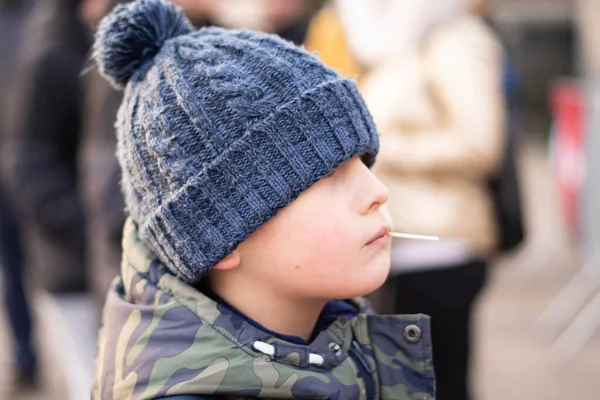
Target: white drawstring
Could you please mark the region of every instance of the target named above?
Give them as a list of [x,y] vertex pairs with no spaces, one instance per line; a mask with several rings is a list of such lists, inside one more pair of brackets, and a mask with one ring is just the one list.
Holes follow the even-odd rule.
[[262,353],[270,356],[274,356],[275,352],[275,350],[274,346],[264,342],[258,341],[254,341],[253,344],[254,349]]
[[[258,341],[253,341],[253,348],[257,351],[269,356],[275,356],[275,347],[272,345],[264,342]],[[315,353],[310,353],[308,361],[310,365],[317,365],[319,366],[324,364],[325,360],[323,356]]]

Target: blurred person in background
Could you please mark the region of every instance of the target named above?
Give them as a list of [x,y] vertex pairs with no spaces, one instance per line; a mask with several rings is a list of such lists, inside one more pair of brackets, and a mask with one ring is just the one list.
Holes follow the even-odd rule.
[[[13,206],[9,200],[5,183],[3,178],[5,175],[0,168],[0,270],[5,310],[14,348],[12,356],[14,364],[12,371],[15,387],[30,387],[35,386],[37,379],[37,353],[33,344],[32,329],[32,315],[26,294],[24,274],[24,258],[19,229]],[[4,91],[12,64],[17,56],[23,39],[25,25],[34,5],[34,0],[0,0],[0,7],[0,71],[0,94]],[[3,153],[2,144],[4,132],[0,112],[0,159]]]
[[[125,214],[125,207],[119,184],[120,174],[116,155],[116,138],[114,123],[123,93],[116,90],[94,69],[88,72],[84,78],[85,96],[83,135],[79,158],[81,174],[81,187],[87,226],[89,271],[95,303],[100,310],[112,279],[120,273],[121,238]],[[173,0],[175,4],[181,6],[187,16],[196,27],[216,25],[232,28],[251,28],[275,33],[299,45],[303,42],[310,19],[321,1],[289,0],[231,1],[209,0]],[[90,9],[88,20],[95,26],[101,16],[123,1],[113,0],[85,0],[84,9]]]
[[395,243],[392,252],[392,272],[385,287],[373,298],[380,311],[397,314],[424,313],[432,316],[433,355],[437,384],[437,400],[469,400],[468,377],[471,343],[471,319],[473,305],[485,283],[488,261],[495,252],[498,244],[497,225],[488,183],[499,168],[503,148],[505,115],[502,82],[502,49],[494,34],[472,8],[481,4],[467,4],[460,0],[439,0],[369,1],[337,0],[316,18],[309,32],[308,48],[318,51],[323,60],[347,74],[358,75],[361,90],[380,132],[381,149],[373,171],[390,190],[389,204],[396,229],[403,232],[440,236],[442,240],[438,243],[404,241]]
[[[95,68],[86,72],[82,79],[84,91],[83,114],[81,141],[78,158],[80,192],[86,224],[86,235],[87,267],[90,287],[98,315],[111,282],[118,273],[121,255],[121,236],[125,215],[124,211],[125,207],[119,184],[120,175],[116,155],[116,138],[114,123],[122,95],[104,80]],[[117,4],[123,2],[116,0],[83,0],[82,9],[92,31],[104,15]]]
[[21,53],[16,61],[15,70],[4,92],[3,123],[5,128],[4,149],[2,160],[12,201],[16,207],[20,225],[23,229],[25,255],[38,284],[54,293],[79,291],[85,289],[84,240],[84,219],[77,188],[77,175],[76,158],[80,132],[82,95],[80,75],[87,53],[90,39],[83,25],[80,0],[46,0],[39,2],[33,12]]

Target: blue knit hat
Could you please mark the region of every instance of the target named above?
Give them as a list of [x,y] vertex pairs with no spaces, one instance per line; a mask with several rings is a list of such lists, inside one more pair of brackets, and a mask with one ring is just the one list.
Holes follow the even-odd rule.
[[353,81],[342,78],[307,52],[275,36],[248,31],[236,31],[217,28],[194,29],[178,8],[162,0],[140,0],[118,7],[101,21],[93,52],[102,74],[117,87],[126,89],[116,124],[118,139],[118,156],[122,171],[122,186],[128,210],[138,227],[140,236],[170,270],[185,281],[197,281],[219,261],[302,192],[346,161],[360,154],[369,166],[374,160],[378,149],[378,136],[371,117]]

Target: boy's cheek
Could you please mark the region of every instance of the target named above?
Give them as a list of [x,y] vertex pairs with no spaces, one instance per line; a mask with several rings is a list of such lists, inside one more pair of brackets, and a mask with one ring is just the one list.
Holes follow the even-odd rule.
[[343,229],[345,226],[340,225],[334,229],[324,230],[319,233],[312,236],[310,247],[305,247],[311,249],[310,252],[316,256],[312,263],[317,264],[321,264],[322,268],[328,269],[331,268],[336,269],[336,265],[340,263],[343,265],[351,263],[358,253],[359,246],[355,245],[357,240],[352,229]]
[[336,210],[332,210],[321,215],[319,220],[315,221],[317,223],[313,226],[311,236],[312,240],[322,242],[324,241],[330,245],[340,246],[341,245],[348,244],[356,240],[356,229],[352,222],[354,222],[351,216],[340,213]]

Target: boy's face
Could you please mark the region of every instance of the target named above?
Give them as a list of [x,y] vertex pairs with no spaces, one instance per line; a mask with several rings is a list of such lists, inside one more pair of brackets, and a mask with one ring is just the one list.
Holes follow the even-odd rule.
[[316,183],[238,246],[241,262],[239,267],[251,276],[274,290],[299,298],[320,300],[341,299],[364,295],[378,288],[386,279],[390,265],[390,239],[387,235],[391,224],[389,215],[383,207],[387,200],[388,192],[386,188],[361,161],[358,156],[342,165],[333,173]]

